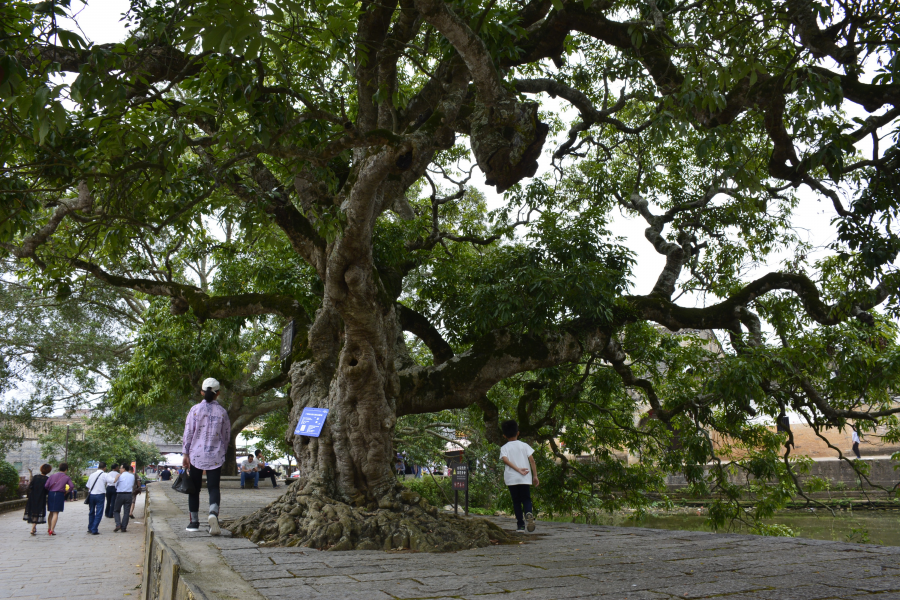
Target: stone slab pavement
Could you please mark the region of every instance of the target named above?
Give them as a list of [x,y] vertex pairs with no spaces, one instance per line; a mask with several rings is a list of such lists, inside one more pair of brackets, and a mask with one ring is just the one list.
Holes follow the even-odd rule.
[[0,599],[33,600],[70,600],[88,598],[99,600],[109,600],[140,597],[141,572],[145,531],[143,522],[145,493],[137,497],[133,520],[129,522],[127,533],[113,533],[114,521],[104,517],[99,528],[100,536],[87,535],[88,507],[81,499],[66,503],[57,523],[56,536],[48,536],[46,524],[37,526],[37,536],[29,535],[31,525],[22,520],[24,509],[0,514]]
[[[219,550],[225,563],[268,599],[361,600],[433,599],[494,600],[547,600],[577,598],[645,600],[712,598],[727,600],[900,600],[900,547],[744,535],[612,527],[540,522],[534,535],[524,535],[521,543],[446,554],[365,551],[329,552],[299,548],[265,548],[242,538],[208,538]],[[229,518],[263,507],[285,490],[262,487],[259,491],[223,489],[222,518]],[[178,536],[208,536],[205,532],[191,534],[184,531],[188,516],[184,512]],[[161,489],[186,511],[186,502],[168,488]],[[513,519],[494,519],[505,528],[515,527]]]

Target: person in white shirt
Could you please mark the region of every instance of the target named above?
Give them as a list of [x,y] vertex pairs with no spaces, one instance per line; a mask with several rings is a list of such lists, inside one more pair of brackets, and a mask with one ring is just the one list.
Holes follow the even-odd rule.
[[104,513],[104,503],[106,496],[106,464],[103,460],[98,463],[98,469],[88,479],[87,484],[89,511],[89,519],[87,533],[95,535],[99,535],[98,529]]
[[109,472],[105,474],[106,496],[106,501],[105,516],[112,519],[116,493],[116,482],[120,474],[120,465],[116,464],[113,464]]
[[[121,473],[116,482],[116,495],[114,511],[114,515],[116,526],[113,532],[126,532],[129,519],[130,510],[133,499],[133,490],[135,479],[132,466],[123,464]],[[121,514],[124,507],[124,515]]]
[[519,428],[515,420],[508,420],[501,424],[502,431],[507,440],[506,444],[501,447],[501,459],[506,466],[504,472],[504,480],[511,494],[517,522],[517,532],[524,533],[527,525],[527,531],[532,532],[535,528],[530,488],[532,484],[538,487],[539,481],[533,456],[533,449],[527,444],[518,440]]
[[852,429],[852,450],[858,459],[861,459],[861,454],[859,449],[860,439],[857,429]]
[[260,462],[256,461],[253,454],[248,454],[246,459],[240,464],[241,480],[241,489],[245,489],[245,481],[253,481],[253,489],[258,489],[259,475],[258,467]]

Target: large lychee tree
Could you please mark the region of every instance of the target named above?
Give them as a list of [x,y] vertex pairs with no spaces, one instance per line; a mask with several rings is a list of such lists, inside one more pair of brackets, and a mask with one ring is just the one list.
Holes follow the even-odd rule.
[[[639,447],[642,439],[660,442],[646,460],[706,462],[723,451],[706,434],[717,430],[756,453],[751,474],[791,481],[790,441],[753,425],[753,415],[799,414],[818,431],[854,422],[896,436],[892,391],[898,366],[892,317],[897,309],[897,126],[900,104],[896,39],[897,8],[881,3],[718,1],[703,3],[559,0],[502,1],[132,1],[122,42],[93,45],[79,35],[74,1],[8,2],[0,9],[0,152],[3,158],[0,248],[29,267],[34,281],[63,287],[80,276],[170,300],[170,311],[205,320],[276,315],[300,328],[290,356],[291,427],[286,433],[300,464],[300,481],[273,508],[234,525],[243,533],[321,547],[448,549],[487,542],[501,533],[485,524],[451,521],[397,486],[392,467],[398,418],[478,407],[492,439],[505,410],[495,386],[512,381],[523,387],[514,412],[529,438],[552,449],[554,467],[579,471],[558,441],[591,427],[626,432],[614,444]],[[227,228],[236,248],[210,287],[183,275],[164,259],[206,232]],[[827,252],[815,254],[797,231],[796,207],[824,201],[836,230]],[[624,219],[638,219],[661,265],[652,273],[615,230]],[[293,434],[293,426],[305,406],[331,410],[320,438]],[[717,332],[722,344],[666,340],[652,326]],[[284,277],[260,277],[240,265],[271,255],[283,273],[285,247],[294,261]],[[473,169],[505,199],[489,206],[470,184]],[[644,479],[621,477],[619,484],[638,486]],[[590,436],[567,446],[592,446]]]

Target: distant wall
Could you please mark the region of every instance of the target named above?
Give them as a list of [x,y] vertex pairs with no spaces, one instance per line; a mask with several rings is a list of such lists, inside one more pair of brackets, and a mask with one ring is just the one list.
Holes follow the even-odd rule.
[[[801,483],[810,477],[819,477],[834,483],[842,482],[848,488],[858,487],[860,480],[856,473],[846,461],[832,460],[822,460],[816,462],[812,465],[808,474],[800,476]],[[862,461],[869,465],[869,480],[875,485],[890,488],[897,484],[900,479],[900,470],[895,470],[895,467],[900,467],[900,462],[883,459],[868,459],[864,457]],[[667,480],[667,486],[670,491],[676,491],[688,485],[683,475],[668,475]],[[732,483],[744,483],[741,476],[732,478]],[[864,488],[872,487],[862,481]]]
[[41,446],[35,438],[31,440],[26,440],[18,447],[14,448],[8,452],[5,460],[16,468],[19,473],[20,477],[27,476],[29,472],[29,467],[36,474],[39,470],[40,466],[46,462],[41,457]]
[[[24,439],[23,443],[8,452],[5,460],[16,468],[21,478],[29,475],[29,469],[36,474],[39,470],[40,466],[46,462],[42,457],[41,447],[37,439],[42,435],[48,433],[55,426],[78,425],[84,428],[86,419],[77,417],[75,418],[45,418],[35,419],[29,427],[20,429],[20,434]],[[73,431],[73,436],[83,435]]]

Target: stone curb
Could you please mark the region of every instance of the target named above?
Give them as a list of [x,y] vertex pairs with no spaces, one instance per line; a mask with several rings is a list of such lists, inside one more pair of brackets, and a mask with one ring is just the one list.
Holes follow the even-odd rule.
[[11,500],[13,501],[0,502],[0,513],[23,509],[27,503],[27,498],[20,498],[22,499]]
[[145,508],[145,536],[141,600],[264,600],[264,597],[225,563],[218,548],[207,536],[190,539],[179,538],[172,529],[172,521],[184,521],[184,513],[161,491],[152,492],[152,486],[148,486]]

